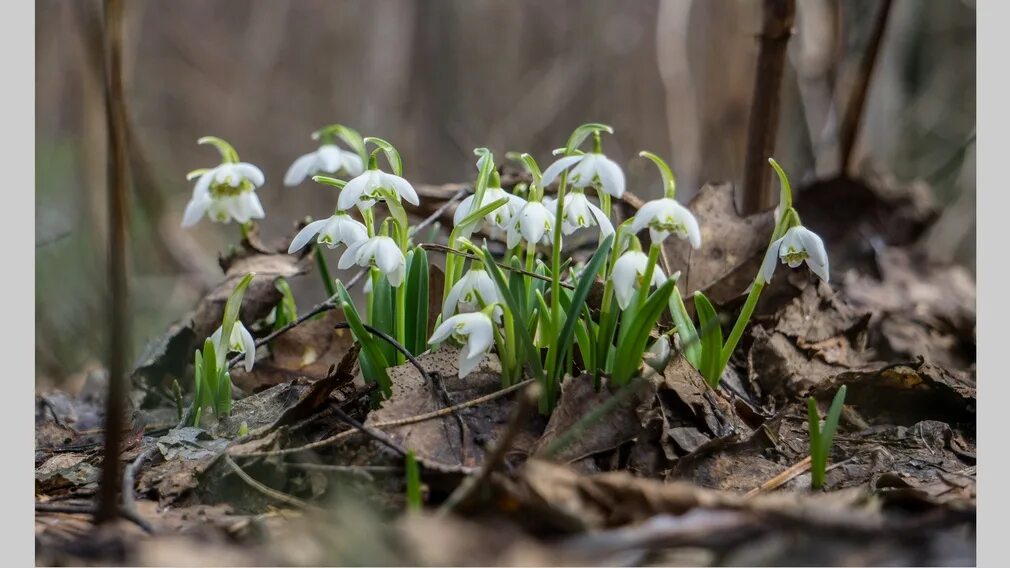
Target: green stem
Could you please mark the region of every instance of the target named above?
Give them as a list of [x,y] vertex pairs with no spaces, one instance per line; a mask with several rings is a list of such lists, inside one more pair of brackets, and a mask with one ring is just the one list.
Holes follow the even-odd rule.
[[752,315],[765,284],[755,279],[744,305],[728,338],[721,351],[719,370],[721,376],[721,371],[725,368]]
[[[396,288],[395,305],[394,304],[396,323],[396,336],[401,345],[406,345],[406,303],[407,299],[406,292],[406,282],[404,281]],[[400,242],[399,243],[404,258],[406,258],[409,245],[409,228],[395,223],[395,230]],[[398,364],[402,364],[407,361],[403,353],[397,350],[397,360]],[[427,301],[425,300],[415,300],[418,301]]]
[[317,243],[315,253],[317,267],[328,297],[331,298],[336,295],[336,290],[334,282],[329,271],[327,262],[324,255],[324,250],[322,246]]
[[[551,319],[552,325],[556,330],[561,318],[560,284],[561,251],[562,245],[562,226],[561,222],[566,191],[567,179],[567,172],[563,172],[560,179],[553,226],[551,277]],[[547,391],[549,405],[553,405],[555,387],[560,381],[559,370],[562,362],[556,360],[559,352],[559,347],[554,340],[548,348],[548,393]]]

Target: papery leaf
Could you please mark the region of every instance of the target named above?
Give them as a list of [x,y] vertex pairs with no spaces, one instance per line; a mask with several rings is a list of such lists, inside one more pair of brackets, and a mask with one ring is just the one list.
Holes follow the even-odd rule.
[[398,176],[402,176],[403,170],[402,158],[399,153],[392,144],[380,138],[374,137],[367,137],[363,139],[364,144],[371,143],[383,151],[389,163],[393,173]]

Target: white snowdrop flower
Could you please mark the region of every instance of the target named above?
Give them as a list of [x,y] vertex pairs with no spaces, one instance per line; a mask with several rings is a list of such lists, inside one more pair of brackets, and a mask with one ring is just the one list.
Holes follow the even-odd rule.
[[493,324],[489,316],[483,312],[475,312],[455,315],[449,318],[437,327],[429,340],[430,344],[439,343],[451,337],[464,344],[460,351],[458,376],[463,379],[474,370],[487,354],[494,343]]
[[646,227],[650,229],[650,236],[653,242],[662,242],[671,233],[682,239],[687,240],[695,250],[701,246],[701,235],[697,220],[689,210],[673,199],[665,197],[659,199],[646,202],[635,215],[631,227],[631,231],[636,234]]
[[244,354],[244,368],[246,372],[250,372],[254,365],[256,348],[254,338],[241,321],[236,321],[233,326],[230,339],[227,346],[222,344],[222,336],[223,330],[221,326],[212,334],[211,340],[214,345],[218,355],[223,359],[228,352],[236,352]]
[[812,272],[826,282],[829,281],[829,263],[826,251],[822,240],[818,235],[802,226],[795,226],[787,230],[783,236],[771,244],[762,263],[760,274],[760,280],[764,283],[769,282],[779,261],[793,268],[797,268],[805,261]]
[[397,287],[403,282],[405,275],[405,256],[392,238],[385,236],[375,236],[357,242],[349,246],[343,253],[338,262],[338,268],[342,270],[349,268],[354,265],[368,267],[374,264],[387,278],[391,286]]
[[543,239],[550,240],[554,224],[554,214],[540,202],[534,201],[529,201],[513,217],[508,226],[507,243],[509,248],[517,246],[522,239],[529,243],[537,243]]
[[643,362],[645,366],[645,371],[642,376],[648,377],[664,370],[670,359],[671,351],[670,341],[667,335],[661,335],[650,347],[643,355]]
[[[454,284],[445,300],[442,313],[443,321],[448,319],[454,312],[466,313],[482,310],[480,299],[487,305],[495,304],[501,301],[497,287],[490,275],[482,268],[472,268]],[[501,308],[496,305],[495,312],[496,316],[501,313]]]
[[499,187],[487,187],[485,191],[481,202],[478,206],[474,202],[477,195],[470,195],[462,201],[455,211],[452,225],[457,226],[470,214],[479,209],[503,198],[509,199],[506,203],[484,217],[484,225],[486,229],[496,228],[501,229],[506,229],[509,222],[522,207],[526,204],[526,200],[521,197],[511,194]]
[[410,183],[404,178],[375,169],[366,171],[349,181],[340,193],[338,199],[338,209],[346,210],[357,204],[360,209],[369,209],[375,202],[384,199],[377,193],[381,189],[392,190],[405,201],[415,206],[419,204],[418,195]]
[[318,234],[317,243],[325,245],[332,249],[343,243],[348,247],[367,238],[367,230],[364,224],[354,219],[344,212],[339,212],[328,218],[315,221],[308,224],[295,236],[288,250],[289,254],[297,251],[304,247],[312,238]]
[[[639,281],[646,271],[648,266],[648,255],[640,251],[627,251],[621,255],[615,263],[612,273],[612,278],[614,290],[619,305],[622,310],[627,308],[639,286]],[[657,264],[654,268],[651,285],[660,286],[665,283],[667,279],[661,268]]]
[[[604,211],[589,201],[588,197],[581,191],[575,191],[566,194],[562,212],[562,230],[565,235],[569,235],[581,228],[588,228],[594,226],[599,226],[602,239],[614,233],[614,229],[612,223]],[[556,199],[544,197],[544,205],[552,212],[556,211]]]
[[581,155],[562,157],[549,166],[544,172],[542,178],[542,187],[548,187],[565,170],[571,168],[568,178],[569,183],[578,188],[589,187],[597,178],[602,189],[609,194],[617,198],[622,197],[625,190],[625,178],[622,170],[618,164],[601,153],[586,153]]
[[240,161],[239,163],[224,163],[200,173],[191,198],[184,212],[182,223],[183,228],[194,226],[206,213],[213,222],[227,222],[233,219],[242,224],[250,220],[265,217],[263,208],[254,190],[265,182],[264,175],[257,166]]
[[353,151],[345,150],[334,144],[322,144],[318,149],[301,156],[294,161],[286,173],[283,181],[286,186],[295,186],[304,181],[307,177],[320,173],[327,173],[334,174],[343,171],[352,176],[359,176],[364,170],[362,161],[359,155]]

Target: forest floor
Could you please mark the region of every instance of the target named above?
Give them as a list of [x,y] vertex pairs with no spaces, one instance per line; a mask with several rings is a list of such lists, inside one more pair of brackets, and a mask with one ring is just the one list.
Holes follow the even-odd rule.
[[[803,270],[779,270],[716,391],[679,355],[618,403],[608,388],[596,393],[588,376],[567,377],[558,406],[549,418],[527,410],[525,385],[502,392],[494,355],[463,381],[457,378],[455,347],[446,346],[418,357],[431,383],[410,363],[390,369],[394,395],[377,410],[356,366],[356,349],[337,310],[327,310],[262,346],[253,372],[232,371],[237,393],[231,417],[201,427],[181,427],[171,382],[190,385],[193,349],[219,324],[224,301],[237,280],[249,270],[257,273],[243,304],[242,321],[260,321],[281,298],[273,281],[303,275],[315,266],[311,258],[285,255],[286,243],[248,242],[221,262],[225,280],[149,349],[132,375],[130,427],[121,459],[129,474],[123,520],[96,528],[92,515],[100,474],[105,372],[91,372],[77,388],[36,393],[36,564],[221,565],[361,564],[384,565],[966,565],[975,564],[975,279],[965,268],[929,261],[922,240],[939,215],[928,188],[873,175],[869,180],[835,179],[803,188],[796,199],[805,224],[824,238],[831,260],[832,282],[825,284]],[[721,313],[734,314],[762,257],[772,226],[771,211],[744,218],[737,214],[728,184],[703,187],[690,205],[704,231],[720,243],[694,252],[678,240],[664,249],[666,266],[682,271],[682,291],[703,290]],[[845,384],[848,391],[823,491],[810,490],[807,396],[818,399],[822,416],[836,391]],[[405,512],[405,451],[413,451],[420,466],[425,508]],[[451,220],[452,207],[435,210],[463,186],[421,190],[436,219]],[[626,216],[641,203],[630,193],[619,205]],[[432,267],[432,291],[441,292],[439,269]]]

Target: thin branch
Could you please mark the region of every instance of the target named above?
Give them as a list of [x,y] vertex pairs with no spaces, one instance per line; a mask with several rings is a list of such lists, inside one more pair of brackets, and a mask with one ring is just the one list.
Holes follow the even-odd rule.
[[503,462],[508,451],[513,445],[528,417],[536,406],[541,393],[540,385],[534,382],[527,387],[520,397],[506,430],[490,454],[485,459],[480,469],[476,475],[465,478],[438,510],[438,515],[445,515],[453,511],[458,505],[471,497],[487,480],[493,471],[499,467]]
[[791,35],[795,12],[795,0],[763,0],[763,21],[754,87],[752,97],[744,168],[742,209],[745,216],[769,208],[773,202],[770,181],[771,172],[767,165],[767,160],[774,153],[779,117],[781,83],[785,64],[787,43]]
[[[481,404],[502,397],[534,382],[536,379],[529,379],[514,385],[474,399],[445,408],[423,414],[405,418],[375,423],[374,428],[387,428],[401,426],[447,416],[459,410]],[[302,446],[269,451],[253,452],[246,453],[234,456],[243,458],[268,457],[290,454],[311,450],[330,445],[345,439],[358,432],[352,429],[340,432],[334,435]]]
[[873,31],[859,69],[840,128],[839,134],[841,158],[840,164],[843,175],[850,170],[852,155],[864,110],[870,83],[883,39],[892,5],[892,0],[883,0],[875,21]]
[[269,487],[254,479],[240,467],[229,457],[227,453],[223,453],[222,456],[225,462],[233,471],[237,475],[248,485],[263,494],[273,499],[302,509],[313,510],[319,510],[318,508],[298,498],[276,490]]
[[106,403],[105,446],[103,460],[99,506],[96,521],[100,523],[115,520],[119,515],[120,467],[119,456],[125,417],[127,358],[129,351],[128,285],[127,281],[126,250],[128,224],[127,185],[126,119],[123,96],[122,69],[122,36],[123,0],[104,0],[104,41],[105,101],[108,141],[108,191],[109,255],[108,274],[110,283],[108,300],[109,332],[109,385]]

